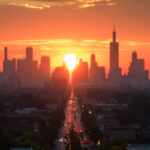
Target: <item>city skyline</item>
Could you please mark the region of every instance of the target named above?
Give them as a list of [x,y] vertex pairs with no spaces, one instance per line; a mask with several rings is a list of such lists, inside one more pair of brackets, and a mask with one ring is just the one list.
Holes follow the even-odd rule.
[[[97,58],[97,61],[100,66],[104,66],[108,75],[109,71],[109,62],[109,47],[110,49],[109,43],[111,42],[112,38],[112,37],[106,41],[92,40],[74,40],[68,39],[64,40],[62,39],[52,40],[46,41],[48,40],[36,41],[29,41],[31,40],[25,41],[16,41],[18,42],[17,46],[13,41],[9,43],[5,42],[1,45],[2,49],[8,44],[9,51],[9,55],[8,55],[10,59],[14,58],[14,57],[19,59],[24,57],[24,49],[30,45],[34,48],[34,58],[39,62],[40,62],[40,58],[42,55],[46,55],[50,57],[51,59],[51,68],[53,71],[55,67],[59,66],[63,63],[65,55],[68,54],[72,54],[76,56],[78,60],[81,58],[89,63],[90,63],[90,56],[91,54],[95,54]],[[140,57],[144,59],[145,61],[145,65],[146,69],[150,70],[150,60],[148,59],[148,55],[144,55],[144,53],[142,49],[135,48],[131,50],[122,50],[122,43],[119,39],[117,29],[117,40],[119,43],[119,66],[120,66],[122,70],[122,74],[127,74],[129,66],[131,62],[131,56],[132,52],[136,51]],[[138,44],[130,42],[131,46],[136,45],[138,48]],[[0,56],[3,60],[4,59],[2,51],[1,50]],[[2,61],[0,64],[0,69],[2,72]],[[71,45],[72,43],[76,43],[75,45]],[[99,51],[97,50],[99,47]],[[30,43],[29,44],[29,45],[26,44]],[[79,48],[74,48],[77,47]]]
[[109,61],[109,70],[107,73],[105,65],[99,64],[98,65],[96,56],[93,52],[90,57],[90,64],[81,57],[79,58],[74,54],[65,54],[63,58],[62,65],[57,66],[53,70],[51,63],[53,58],[46,55],[40,55],[40,64],[34,56],[34,51],[33,47],[26,47],[25,56],[21,58],[17,58],[15,57],[11,59],[9,57],[9,51],[7,47],[4,47],[3,54],[4,59],[3,62],[3,70],[1,73],[1,85],[9,85],[11,81],[14,88],[21,87],[31,87],[44,86],[45,82],[56,81],[60,81],[68,83],[69,79],[74,86],[82,84],[86,86],[99,86],[104,88],[121,87],[125,88],[128,87],[149,88],[149,71],[145,67],[145,60],[140,57],[136,51],[133,51],[131,55],[131,60],[126,74],[122,73],[122,69],[120,66],[120,44],[117,37],[117,33],[115,27],[112,32],[112,38],[109,45],[109,57],[107,58]]
[[[95,53],[98,59],[98,63],[106,66],[107,73],[109,70],[109,63],[107,59],[108,55],[109,42],[111,38],[110,32],[112,32],[113,24],[115,24],[117,29],[119,42],[120,42],[120,65],[123,69],[123,73],[127,72],[130,60],[131,52],[136,50],[141,57],[145,59],[146,64],[146,68],[150,70],[150,61],[148,56],[150,55],[149,48],[150,50],[150,29],[148,28],[150,24],[148,11],[149,11],[150,4],[149,0],[78,0],[67,0],[67,2],[58,0],[55,1],[51,0],[44,1],[40,0],[39,1],[33,0],[0,0],[0,18],[1,22],[0,27],[0,48],[1,48],[7,45],[13,51],[10,51],[10,57],[19,57],[24,55],[23,50],[28,46],[33,46],[38,51],[36,56],[39,61],[39,55],[49,53],[53,59],[52,64],[55,67],[61,64],[65,53],[75,53],[79,57],[81,57],[88,62],[91,53]],[[1,51],[0,53],[0,60],[3,59]],[[0,63],[0,69],[2,69],[1,62]]]

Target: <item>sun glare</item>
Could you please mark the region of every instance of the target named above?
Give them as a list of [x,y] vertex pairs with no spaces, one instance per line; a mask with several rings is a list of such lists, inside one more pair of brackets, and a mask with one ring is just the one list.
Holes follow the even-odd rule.
[[64,57],[64,61],[70,71],[72,71],[75,67],[77,63],[77,59],[75,55],[73,54],[66,54]]

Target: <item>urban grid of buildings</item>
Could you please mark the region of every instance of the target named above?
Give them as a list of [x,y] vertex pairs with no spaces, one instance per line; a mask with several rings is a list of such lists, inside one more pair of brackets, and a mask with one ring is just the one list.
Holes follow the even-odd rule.
[[[91,54],[90,66],[89,68],[88,63],[80,59],[79,63],[76,67],[72,74],[72,81],[74,85],[99,87],[108,88],[121,88],[119,87],[128,88],[139,88],[141,89],[146,88],[150,88],[150,84],[148,70],[145,70],[145,64],[144,59],[138,58],[136,51],[133,52],[131,62],[128,71],[127,75],[123,75],[120,67],[119,66],[119,43],[117,40],[116,32],[114,29],[112,36],[112,41],[110,42],[109,59],[110,64],[109,69],[109,73],[106,78],[105,67],[98,65],[95,54]],[[5,87],[15,88],[22,87],[30,87],[43,86],[47,82],[54,80],[64,80],[69,81],[69,73],[65,65],[58,67],[57,66],[51,74],[50,72],[50,58],[47,56],[42,56],[39,66],[37,62],[33,57],[33,47],[26,47],[26,53],[25,58],[21,59],[15,59],[10,60],[8,57],[8,48],[5,46],[4,51],[3,71],[1,74],[0,86]]]

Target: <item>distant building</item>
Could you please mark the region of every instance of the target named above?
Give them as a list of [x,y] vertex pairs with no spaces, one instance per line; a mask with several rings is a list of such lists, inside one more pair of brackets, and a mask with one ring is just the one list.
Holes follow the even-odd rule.
[[116,35],[116,31],[114,29],[113,33],[112,42],[110,44],[110,65],[109,69],[110,67],[109,74],[109,79],[112,83],[116,83],[120,81],[121,77],[121,69],[119,67],[119,42],[118,44],[116,37],[117,39]]
[[106,75],[105,72],[105,67],[101,67],[103,66],[99,67],[98,66],[96,73],[96,81],[102,83],[104,83]]
[[90,69],[90,79],[93,80],[95,79],[98,66],[98,63],[97,65],[95,54],[92,54],[91,56]]
[[133,52],[132,55],[132,61],[129,67],[128,78],[132,79],[133,80],[139,80],[137,81],[144,80],[148,80],[148,70],[145,70],[145,64],[144,59],[139,59],[136,52]]
[[1,77],[2,80],[0,81],[2,81],[1,84],[7,86],[5,87],[15,89],[17,85],[16,81],[17,83],[16,71],[18,70],[16,69],[17,65],[16,59],[15,58],[11,60],[8,58],[8,48],[6,47],[4,47],[4,53],[3,68],[3,75]]
[[132,55],[132,60],[131,62],[128,70],[127,81],[128,86],[130,86],[136,88],[143,88],[148,86],[148,70],[145,70],[145,64],[144,59],[139,59],[136,52],[133,52]]
[[50,60],[48,56],[42,56],[41,58],[40,65],[39,69],[40,73],[44,79],[46,76],[46,78],[49,77],[50,73]]
[[26,60],[31,61],[33,61],[33,48],[31,47],[27,47],[26,50]]
[[33,48],[31,47],[27,47],[26,49],[25,58],[20,59],[16,60],[15,58],[11,60],[8,57],[8,49],[6,46],[4,49],[4,55],[3,68],[3,72],[0,77],[0,83],[5,85],[7,89],[8,88],[10,87],[10,88],[14,89],[18,87],[36,87],[43,86],[43,84],[49,80],[50,68],[50,62],[49,57],[45,56],[41,57],[41,60],[40,67],[38,67],[38,63],[35,59],[34,61]]
[[27,87],[34,86],[38,85],[39,84],[38,80],[39,81],[37,61],[33,60],[33,48],[29,47],[27,47],[26,50],[26,55],[25,59],[19,59],[17,62],[17,70],[18,78],[19,86]]
[[73,76],[72,79],[73,79],[73,83],[75,84],[79,84],[85,82],[89,81],[88,80],[88,63],[83,61],[84,60],[80,59],[79,63],[75,69],[72,76]]
[[114,70],[119,68],[119,43],[117,41],[116,32],[114,29],[112,36],[112,42],[110,44],[110,70]]
[[91,56],[90,71],[89,77],[90,81],[94,83],[95,84],[104,83],[105,79],[105,67],[99,67],[96,61],[96,59],[95,54],[92,54]]
[[4,49],[4,56],[3,67],[3,71],[6,76],[9,76],[16,72],[16,59],[9,60],[8,57],[8,49],[6,46]]
[[56,67],[52,74],[52,79],[53,85],[59,88],[62,88],[67,86],[69,81],[69,72],[67,68],[65,67],[67,66],[62,66],[60,67]]

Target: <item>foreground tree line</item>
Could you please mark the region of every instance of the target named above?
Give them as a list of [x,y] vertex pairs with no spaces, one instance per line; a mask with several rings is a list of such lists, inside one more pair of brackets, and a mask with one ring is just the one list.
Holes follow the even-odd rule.
[[[76,91],[76,95],[78,96],[82,110],[82,121],[86,130],[86,132],[95,145],[96,149],[105,150],[114,150],[112,149],[119,150],[126,150],[129,143],[130,144],[148,144],[150,136],[149,132],[150,124],[150,95],[148,91],[142,91],[132,90],[134,89],[127,91],[115,90],[93,89],[88,89],[83,91],[83,89],[77,89]],[[103,132],[107,130],[107,126],[104,126],[104,129],[100,128],[101,124],[103,124],[103,122],[98,121],[98,116],[102,116],[104,121],[105,120],[105,116],[109,116],[112,121],[112,128],[110,125],[109,130],[114,132],[115,134],[115,131],[119,132],[119,138],[116,138],[116,136],[112,134],[109,138],[112,140],[108,140],[108,139]],[[135,138],[131,140],[130,138],[125,137],[121,136],[123,128],[125,128],[125,130],[131,130],[131,133],[135,133]],[[114,121],[117,122],[117,123],[114,129],[113,125]],[[106,111],[105,109],[106,106]],[[127,133],[126,134],[128,137]]]
[[12,93],[1,94],[0,104],[1,102],[0,108],[1,106],[0,115],[0,149],[8,150],[13,147],[31,147],[35,150],[47,150],[51,149],[54,145],[58,135],[60,129],[63,124],[64,118],[64,111],[69,90],[66,88],[51,88],[50,87],[43,89],[20,89]]

